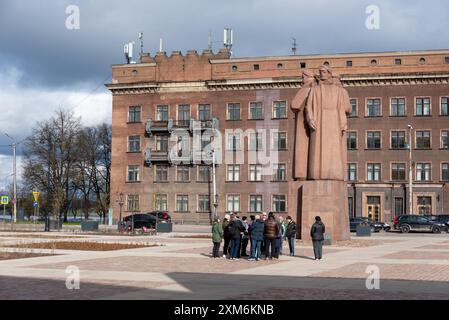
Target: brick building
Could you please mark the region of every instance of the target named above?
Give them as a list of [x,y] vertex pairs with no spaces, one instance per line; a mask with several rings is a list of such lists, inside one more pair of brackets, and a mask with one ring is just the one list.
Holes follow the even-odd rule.
[[213,209],[213,176],[212,149],[216,156],[216,188],[218,196],[218,213],[239,212],[243,215],[266,211],[295,215],[295,208],[289,208],[288,185],[293,179],[293,161],[295,133],[295,115],[290,109],[290,104],[300,86],[302,69],[316,70],[324,63],[343,76],[342,81],[350,94],[353,112],[349,120],[348,145],[348,200],[350,215],[365,216],[389,222],[394,216],[410,212],[408,183],[409,169],[409,124],[412,128],[413,213],[449,213],[449,51],[432,51],[267,57],[259,58],[231,58],[225,48],[216,54],[207,50],[201,54],[189,50],[185,56],[175,51],[169,57],[164,53],[142,55],[140,63],[113,66],[113,82],[107,85],[113,95],[113,130],[111,195],[115,219],[119,216],[118,198],[121,192],[124,196],[123,216],[136,212],[167,210],[176,221],[208,223]]

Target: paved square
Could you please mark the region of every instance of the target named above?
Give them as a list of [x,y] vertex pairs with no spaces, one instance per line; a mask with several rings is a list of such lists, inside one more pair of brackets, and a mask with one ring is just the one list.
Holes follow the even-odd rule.
[[[43,241],[64,241],[63,234],[34,234],[0,234],[0,251],[34,254],[36,257],[0,261],[0,299],[186,299],[191,300],[214,299],[258,299],[262,300],[287,299],[449,299],[449,235],[381,233],[369,238],[353,238],[351,242],[339,243],[324,248],[324,261],[314,261],[310,243],[297,242],[296,247],[297,256],[293,257],[284,254],[279,260],[252,262],[242,259],[238,261],[211,258],[211,239],[192,238],[185,234],[178,234],[154,236],[104,236],[90,235],[75,237],[69,241],[132,244],[158,244],[153,247],[108,251],[92,251],[25,249],[28,243]],[[377,266],[380,272],[380,290],[367,290],[366,285],[368,266]],[[66,286],[67,274],[65,269],[70,266],[80,270],[80,290],[68,290]],[[204,237],[209,231],[209,227],[201,229],[195,226],[195,232]],[[284,253],[288,253],[288,246],[284,244]],[[20,243],[22,248],[11,248]]]

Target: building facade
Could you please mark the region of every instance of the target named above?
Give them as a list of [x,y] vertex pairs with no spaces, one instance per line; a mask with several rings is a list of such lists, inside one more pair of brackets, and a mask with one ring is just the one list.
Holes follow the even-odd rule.
[[[323,63],[342,76],[343,83],[350,95],[353,112],[349,119],[348,144],[348,205],[351,216],[362,216],[389,222],[396,216],[407,213],[423,214],[449,213],[449,51],[429,51],[398,53],[376,53],[245,58],[231,58],[229,52],[223,49],[219,53],[188,51],[186,55],[174,51],[169,57],[164,53],[142,55],[140,63],[113,66],[113,82],[107,85],[113,95],[113,130],[111,198],[115,219],[138,212],[168,211],[176,222],[208,223],[213,214],[215,199],[219,216],[232,212],[248,215],[271,211],[284,215],[296,216],[296,210],[288,205],[288,183],[293,181],[293,169],[295,141],[295,115],[289,108],[300,86],[303,69],[317,70]],[[410,163],[412,168],[413,194],[410,208],[409,175]],[[122,211],[119,204],[120,193],[123,200]],[[413,149],[410,161],[409,143]]]

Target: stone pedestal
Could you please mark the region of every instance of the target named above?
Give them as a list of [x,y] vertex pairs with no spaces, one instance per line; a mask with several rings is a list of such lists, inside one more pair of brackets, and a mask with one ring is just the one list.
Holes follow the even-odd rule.
[[297,181],[289,183],[289,207],[292,217],[297,212],[298,235],[301,240],[310,240],[310,230],[315,220],[315,216],[320,216],[326,228],[326,234],[331,236],[333,241],[342,241],[350,239],[347,187],[347,183],[342,181]]

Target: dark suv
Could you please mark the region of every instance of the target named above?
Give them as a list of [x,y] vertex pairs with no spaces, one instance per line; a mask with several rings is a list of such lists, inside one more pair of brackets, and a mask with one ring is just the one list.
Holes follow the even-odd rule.
[[443,214],[444,215],[440,215],[426,216],[426,217],[433,221],[443,224],[449,229],[449,215]]
[[124,222],[128,228],[132,228],[132,222],[134,222],[134,229],[144,229],[142,228],[152,229],[156,227],[156,223],[171,223],[171,217],[165,212],[156,211],[151,213],[143,214],[136,214],[128,216],[123,219]]
[[395,218],[395,229],[399,230],[403,233],[408,233],[411,231],[426,232],[439,233],[442,231],[447,231],[447,227],[445,224],[429,219],[428,217],[415,215],[405,215]]

